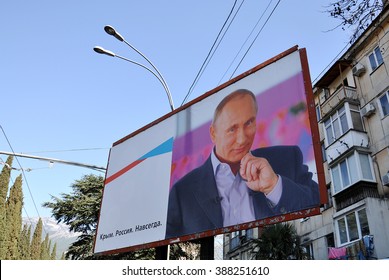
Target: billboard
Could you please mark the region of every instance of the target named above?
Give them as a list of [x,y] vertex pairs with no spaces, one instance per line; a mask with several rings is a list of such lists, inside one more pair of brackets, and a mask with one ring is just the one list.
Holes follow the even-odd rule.
[[307,59],[305,50],[296,46],[229,81],[113,144],[110,153],[94,249],[97,254],[120,252],[169,244],[267,224],[320,214],[320,204],[326,203],[326,194],[320,144]]

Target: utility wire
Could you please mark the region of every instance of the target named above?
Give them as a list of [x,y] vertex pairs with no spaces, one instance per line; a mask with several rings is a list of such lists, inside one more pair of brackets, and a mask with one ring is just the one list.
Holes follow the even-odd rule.
[[348,46],[351,43],[347,43],[342,49],[331,61],[317,76],[312,82],[312,85],[316,84],[315,83],[329,67],[333,64],[344,51]]
[[199,78],[196,82],[194,86],[196,86],[200,78],[204,72],[206,68],[211,60],[213,56],[217,50],[219,46],[223,40],[232,23],[233,23],[245,0],[243,0],[240,4],[233,17],[229,23],[227,27],[224,31],[223,34],[216,47],[213,51],[211,56],[207,62],[204,68],[203,68]]
[[47,153],[54,153],[71,152],[87,151],[104,150],[108,150],[111,148],[80,148],[78,149],[74,149],[58,150],[40,151],[29,152],[25,152],[26,154],[30,154]]
[[240,61],[231,75],[229,79],[231,79],[234,75],[237,70],[246,56],[249,51],[255,42],[258,37],[261,33],[263,29],[266,25],[270,19],[274,12],[278,6],[281,0],[278,0],[277,4],[275,6],[270,14],[263,25],[262,26],[258,33],[243,56]]
[[[5,167],[10,169],[13,170],[20,170],[18,169],[8,165],[1,157],[0,159],[0,163],[4,165]],[[28,211],[26,209],[24,205],[24,202],[22,206],[22,207],[24,211],[26,216],[27,216],[27,218],[30,222],[31,224],[31,219],[29,215],[28,216]],[[10,177],[10,180],[13,186],[14,182],[14,181],[12,177]],[[45,228],[43,226],[43,229],[46,235],[47,232]]]
[[[33,196],[31,190],[25,173],[24,170],[21,165],[18,159],[18,157],[15,157],[16,160],[21,170],[23,176],[32,201],[35,209],[37,213],[39,218],[41,217],[37,207]],[[0,127],[7,142],[12,152],[15,154],[14,150],[1,124]],[[43,226],[43,230],[46,232],[47,232],[45,228]],[[27,213],[26,210],[25,212]]]
[[260,17],[255,25],[252,29],[250,33],[247,37],[243,44],[241,46],[239,50],[232,61],[227,69],[224,73],[220,80],[219,79],[218,85],[221,83],[225,76],[232,66],[233,64],[236,60],[238,56],[241,52],[243,48],[246,44],[249,39],[250,38],[257,27],[259,23],[267,11],[273,1],[274,0],[270,0],[266,8]]
[[200,75],[206,63],[212,52],[212,51],[216,44],[221,34],[229,19],[230,18],[233,11],[234,10],[237,3],[237,0],[235,0],[235,1],[232,7],[228,16],[218,34],[211,48],[208,53],[208,54],[203,63],[195,78],[190,87],[181,105],[182,106],[186,101],[192,92],[194,88],[194,86]]

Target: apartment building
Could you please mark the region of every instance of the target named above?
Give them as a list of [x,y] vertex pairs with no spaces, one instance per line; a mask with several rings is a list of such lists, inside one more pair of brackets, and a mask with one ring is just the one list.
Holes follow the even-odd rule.
[[[329,203],[322,207],[321,215],[293,221],[302,242],[311,258],[316,259],[378,259],[389,258],[389,8],[387,4],[381,13],[370,26],[329,69],[313,86],[313,90],[322,149],[322,155]],[[252,254],[252,238],[258,238],[258,229],[229,234],[224,237],[224,258],[229,259],[249,259]]]

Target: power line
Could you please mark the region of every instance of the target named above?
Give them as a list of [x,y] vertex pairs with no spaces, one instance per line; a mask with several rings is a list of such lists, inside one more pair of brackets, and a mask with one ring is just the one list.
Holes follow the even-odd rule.
[[262,26],[258,33],[243,56],[238,64],[230,77],[230,79],[232,78],[239,67],[249,51],[255,42],[258,37],[259,36],[266,25],[275,11],[281,1],[282,0],[278,0],[277,4],[275,6],[268,17],[265,22]]
[[224,73],[220,80],[219,79],[218,86],[224,78],[227,73],[230,69],[237,58],[238,56],[241,52],[244,46],[247,42],[251,36],[261,20],[267,11],[270,6],[270,5],[273,1],[274,0],[270,0],[269,3],[264,11],[253,28],[252,29],[250,33],[247,37],[243,44],[241,46],[239,50],[232,61],[227,69]]
[[193,82],[192,83],[181,105],[182,106],[186,101],[192,92],[196,83],[199,78],[203,68],[204,68],[206,63],[212,52],[212,51],[216,44],[221,34],[229,19],[230,18],[233,11],[234,10],[237,3],[237,0],[235,0],[235,1],[232,7],[228,16],[218,34],[214,42],[205,59]]
[[338,58],[348,46],[351,43],[347,43],[342,49],[331,61],[317,76],[312,82],[312,84],[316,84],[315,83],[318,79],[334,62],[334,61],[338,59]]
[[73,149],[59,150],[54,150],[40,151],[28,152],[24,152],[27,154],[31,154],[48,153],[54,153],[71,152],[87,151],[104,150],[108,150],[111,148],[81,148],[77,149]]
[[[17,170],[19,171],[20,169],[12,167],[7,164],[6,163],[1,157],[0,160],[0,164],[2,164],[7,168],[8,168],[12,170]],[[24,211],[25,215],[26,215],[28,220],[31,221],[31,219],[28,213],[28,212],[25,207],[24,203],[23,203],[22,207]],[[10,180],[12,183],[12,185],[14,185],[14,181],[12,177],[10,175]],[[47,233],[47,232],[45,228],[45,226],[43,226],[43,230],[46,235]]]
[[28,158],[41,160],[48,161],[51,163],[53,163],[55,162],[70,165],[81,167],[89,168],[94,170],[96,171],[105,172],[107,168],[103,167],[82,163],[52,158],[41,157],[30,155],[17,153],[11,152],[13,153],[2,151],[0,151],[0,154],[11,155],[17,157],[23,157]]
[[[224,31],[223,34],[216,47],[213,51],[211,55],[211,56],[207,62],[205,66],[202,70],[199,79],[203,73],[211,60],[213,56],[217,50],[227,32],[231,25],[234,21],[244,2],[244,0],[240,3],[240,4],[232,19],[229,23],[227,27]],[[194,86],[196,86],[199,80],[198,78]]]
[[[21,170],[22,174],[24,178],[24,182],[25,182],[30,195],[32,201],[35,209],[38,215],[39,218],[40,216],[40,214],[37,207],[32,193],[30,187],[25,173],[23,168],[20,163],[17,157],[15,157],[16,160]],[[5,131],[1,124],[0,127],[7,142],[12,152],[14,153],[14,150],[5,132]],[[44,228],[45,232],[47,231]],[[26,210],[25,212],[27,213]]]

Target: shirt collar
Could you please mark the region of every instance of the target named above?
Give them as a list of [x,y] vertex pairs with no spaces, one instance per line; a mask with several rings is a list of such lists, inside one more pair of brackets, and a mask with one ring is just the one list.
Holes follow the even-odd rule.
[[[213,173],[216,178],[218,168],[221,164],[225,164],[226,163],[222,163],[217,157],[215,153],[215,146],[212,150],[211,157],[211,161],[213,169]],[[240,172],[237,173],[237,174],[239,178],[243,180],[240,174]]]
[[213,174],[216,175],[217,169],[218,167],[221,163],[217,157],[216,158],[215,150],[215,146],[212,150],[211,156],[211,160],[213,169]]

